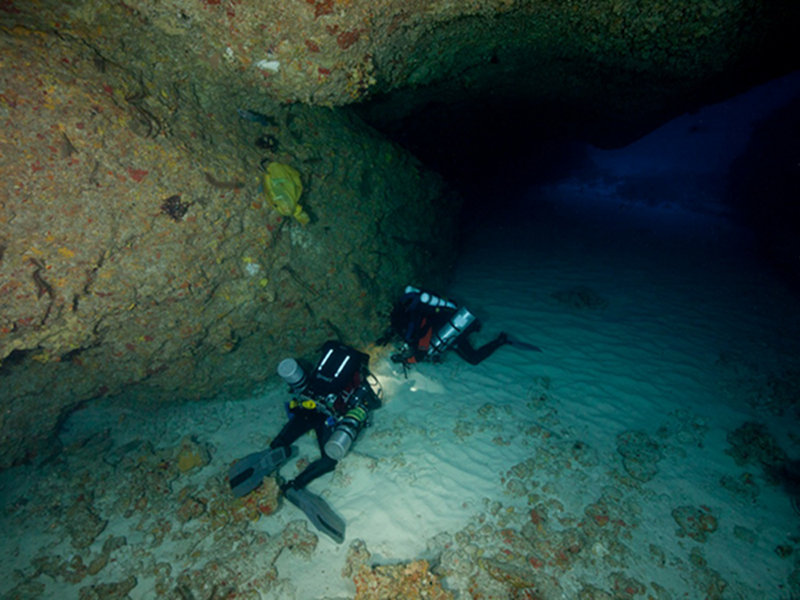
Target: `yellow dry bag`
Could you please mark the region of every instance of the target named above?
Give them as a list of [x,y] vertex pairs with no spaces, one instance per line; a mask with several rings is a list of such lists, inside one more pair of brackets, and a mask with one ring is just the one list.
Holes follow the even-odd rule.
[[267,202],[281,215],[294,217],[300,224],[306,225],[311,219],[298,202],[303,189],[298,171],[291,166],[275,162],[271,162],[268,166],[263,178],[263,187]]

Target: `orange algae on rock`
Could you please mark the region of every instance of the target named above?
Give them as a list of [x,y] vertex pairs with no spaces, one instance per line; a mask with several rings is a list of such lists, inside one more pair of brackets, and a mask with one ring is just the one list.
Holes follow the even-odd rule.
[[255,521],[264,515],[270,515],[277,509],[280,492],[276,479],[271,477],[265,477],[262,484],[252,492],[246,495],[233,501],[230,506],[230,513],[234,521]]
[[203,465],[202,459],[198,453],[196,453],[189,449],[184,449],[178,457],[178,469],[182,472],[186,472]]
[[205,466],[210,460],[210,454],[208,449],[199,444],[190,437],[186,437],[182,440],[178,449],[176,462],[178,469],[181,473],[185,473],[199,467]]
[[425,598],[431,600],[450,600],[454,598],[451,592],[443,589],[439,580],[430,570],[427,560],[418,560],[403,564],[378,566],[371,568],[363,566],[353,579],[356,584],[356,591],[355,600],[398,600],[410,598]]
[[342,575],[351,576],[356,586],[355,600],[403,600],[411,598],[417,598],[429,600],[452,600],[454,597],[452,593],[442,588],[439,578],[431,572],[429,563],[425,560],[417,560],[401,564],[369,566],[371,556],[362,540],[355,540],[348,550],[347,563]]
[[718,523],[716,518],[708,507],[703,506],[697,507],[685,505],[673,509],[672,515],[679,528],[676,532],[676,536],[683,537],[687,536],[697,541],[702,543],[707,540],[709,534],[714,533],[718,527]]

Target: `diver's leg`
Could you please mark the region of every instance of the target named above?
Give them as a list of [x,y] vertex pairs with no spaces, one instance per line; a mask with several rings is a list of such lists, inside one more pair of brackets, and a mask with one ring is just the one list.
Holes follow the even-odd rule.
[[477,365],[495,352],[500,347],[508,343],[507,333],[502,332],[493,340],[475,350],[467,336],[463,336],[456,341],[455,349],[458,355],[471,365]]
[[313,426],[317,439],[318,445],[321,455],[325,455],[324,447],[331,436],[333,432],[333,427],[329,425],[325,416],[320,414],[313,422]]
[[290,481],[285,484],[284,489],[287,487],[292,487],[296,489],[300,489],[304,487],[313,480],[321,476],[334,470],[338,462],[323,453],[321,457],[307,466],[295,479]]
[[335,469],[338,462],[327,455],[324,450],[324,446],[330,437],[333,429],[325,423],[327,419],[322,413],[314,413],[308,419],[309,427],[314,429],[316,434],[321,457],[307,466],[295,479],[286,483],[283,487],[292,487],[296,489],[300,489],[304,487],[311,481]]
[[283,427],[269,445],[273,449],[282,446],[286,448],[287,454],[291,454],[290,445],[301,436],[312,429],[315,423],[302,410],[296,412]]

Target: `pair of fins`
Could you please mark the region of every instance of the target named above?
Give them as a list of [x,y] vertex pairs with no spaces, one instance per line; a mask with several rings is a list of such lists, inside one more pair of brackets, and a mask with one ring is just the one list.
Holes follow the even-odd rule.
[[[229,470],[229,483],[234,496],[241,497],[256,489],[262,482],[264,477],[269,475],[279,468],[291,455],[283,446],[250,454],[233,464]],[[314,494],[305,489],[297,489],[289,487],[283,492],[286,499],[303,511],[310,521],[318,530],[327,535],[337,543],[343,543],[345,536],[346,522],[321,497]]]

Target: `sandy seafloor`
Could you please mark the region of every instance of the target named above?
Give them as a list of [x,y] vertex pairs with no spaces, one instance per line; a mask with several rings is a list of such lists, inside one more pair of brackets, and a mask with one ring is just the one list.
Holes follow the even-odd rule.
[[[583,205],[589,192],[562,186],[549,191],[558,201],[530,216],[495,222],[474,231],[455,273],[450,295],[466,303],[485,323],[478,342],[504,330],[543,349],[540,354],[507,346],[476,368],[450,354],[441,365],[418,365],[406,377],[383,356],[371,364],[385,390],[386,403],[335,473],[311,483],[310,490],[322,494],[347,521],[347,538],[341,546],[322,536],[315,542],[299,510],[288,504],[257,520],[232,520],[223,476],[232,460],[265,447],[284,421],[285,386],[275,380],[249,398],[221,397],[213,401],[166,407],[97,403],[75,413],[64,426],[62,456],[38,468],[20,467],[0,474],[2,496],[0,588],[4,598],[164,597],[200,600],[224,598],[235,582],[238,598],[352,599],[357,588],[342,572],[351,542],[362,539],[376,565],[427,558],[457,598],[512,598],[500,580],[538,592],[519,598],[677,598],[786,599],[800,597],[798,521],[788,494],[763,467],[778,456],[800,457],[797,433],[800,320],[797,301],[754,256],[745,238],[721,218],[683,213],[671,206],[639,207],[599,195],[592,210]],[[176,451],[187,435],[210,461],[206,466],[175,470]],[[317,456],[311,436],[300,441],[300,458]],[[92,588],[101,582],[124,582],[121,588]],[[294,460],[282,469],[285,477],[297,472]]]

